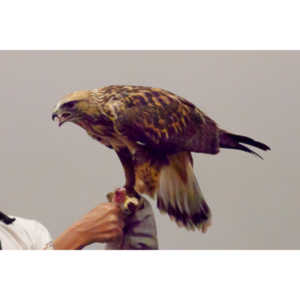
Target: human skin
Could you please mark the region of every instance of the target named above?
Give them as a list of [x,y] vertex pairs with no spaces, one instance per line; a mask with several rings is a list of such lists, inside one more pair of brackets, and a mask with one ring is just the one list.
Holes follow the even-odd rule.
[[79,250],[93,243],[106,243],[120,240],[122,239],[124,223],[122,217],[121,209],[118,203],[109,202],[111,203],[101,203],[62,233],[53,243],[53,248],[56,250]]

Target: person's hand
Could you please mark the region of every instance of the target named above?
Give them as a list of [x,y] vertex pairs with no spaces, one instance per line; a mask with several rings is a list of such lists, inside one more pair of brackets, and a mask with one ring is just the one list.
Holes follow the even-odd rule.
[[80,249],[90,244],[98,242],[98,243],[115,242],[122,239],[123,230],[124,224],[121,210],[118,204],[113,202],[111,203],[102,203],[88,213],[68,229],[58,238],[53,242],[54,249]]
[[121,211],[119,205],[115,203],[102,203],[92,210],[81,219],[77,223],[73,225],[73,229],[79,233],[83,236],[86,244],[89,244],[97,242],[102,243],[113,241],[120,238],[122,235],[122,229],[124,225],[121,215]]

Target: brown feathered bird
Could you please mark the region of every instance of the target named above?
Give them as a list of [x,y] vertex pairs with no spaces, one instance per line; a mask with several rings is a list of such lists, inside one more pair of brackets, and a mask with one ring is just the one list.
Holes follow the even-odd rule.
[[219,128],[215,122],[187,100],[168,91],[162,89],[139,86],[127,86],[115,85],[97,89],[84,91],[78,91],[64,97],[56,106],[52,115],[52,119],[58,118],[60,126],[66,122],[72,122],[85,129],[90,136],[110,148],[115,150],[123,166],[126,177],[125,187],[128,195],[139,198],[143,193],[152,197],[157,197],[157,205],[161,212],[165,212],[180,225],[190,229],[200,228],[204,232],[210,223],[211,212],[202,194],[193,170],[193,163],[191,152],[217,154],[221,148],[237,149],[260,156],[243,144],[254,146],[262,150],[270,150],[269,146],[245,136],[233,134]]

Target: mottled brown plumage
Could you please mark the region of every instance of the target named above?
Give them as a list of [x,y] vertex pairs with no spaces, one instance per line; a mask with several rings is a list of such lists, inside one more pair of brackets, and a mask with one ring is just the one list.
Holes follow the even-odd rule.
[[250,138],[231,134],[219,128],[216,123],[202,112],[193,104],[181,97],[162,89],[138,86],[120,86],[115,85],[93,90],[75,92],[62,99],[57,105],[53,113],[53,118],[58,117],[60,125],[67,121],[71,121],[85,129],[90,136],[117,152],[125,171],[126,179],[125,186],[129,194],[136,195],[140,194],[157,195],[159,209],[168,213],[179,224],[191,229],[198,227],[205,231],[210,219],[210,211],[204,199],[193,171],[191,152],[217,154],[221,147],[237,149],[257,154],[242,144],[248,144],[267,151],[269,147]]

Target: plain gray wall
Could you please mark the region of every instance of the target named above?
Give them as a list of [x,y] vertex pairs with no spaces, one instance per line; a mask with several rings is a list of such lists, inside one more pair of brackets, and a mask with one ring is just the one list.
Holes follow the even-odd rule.
[[[250,136],[271,146],[272,152],[263,153],[263,161],[241,151],[223,150],[216,156],[194,154],[196,176],[213,212],[213,225],[205,235],[198,232],[190,232],[179,228],[164,215],[160,215],[153,202],[159,234],[160,249],[300,249],[299,153],[300,73],[300,52],[196,51],[101,51],[94,52],[78,51],[1,51],[0,56],[1,108],[1,145],[0,149],[1,177],[1,210],[13,215],[36,219],[43,223],[55,237],[80,217],[99,203],[106,200],[104,194],[123,184],[124,177],[120,163],[115,153],[94,141],[80,128],[72,124],[67,124],[61,128],[51,121],[51,111],[61,96],[75,90],[96,88],[112,84],[132,84],[159,87],[172,91],[196,104],[222,127],[233,132]],[[102,249],[102,245],[91,247]]]

